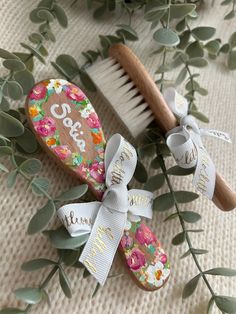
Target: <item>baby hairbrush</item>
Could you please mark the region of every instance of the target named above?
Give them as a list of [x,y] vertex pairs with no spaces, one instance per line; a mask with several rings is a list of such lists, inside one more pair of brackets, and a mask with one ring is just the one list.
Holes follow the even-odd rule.
[[[87,183],[97,200],[102,200],[103,195],[106,190],[105,181],[104,158],[104,152],[106,144],[101,124],[97,115],[89,100],[83,92],[76,86],[65,80],[57,79],[48,79],[37,84],[33,87],[28,96],[26,103],[26,112],[29,123],[34,132],[37,139],[47,153],[53,157],[55,161],[67,171],[75,176],[81,182]],[[128,221],[119,246],[119,252],[133,278],[139,287],[145,290],[150,291],[158,289],[166,283],[170,272],[167,257],[162,247],[153,232],[139,219],[132,221]]]
[[[88,73],[98,88],[111,105],[111,106],[133,136],[136,137],[149,125],[151,121],[155,120],[162,131],[165,134],[176,127],[178,123],[176,118],[166,103],[161,93],[143,65],[134,53],[126,46],[122,44],[114,44],[109,51],[110,58],[104,60],[87,69]],[[226,211],[236,208],[236,195],[222,177],[216,173],[216,177],[213,201],[221,210]]]

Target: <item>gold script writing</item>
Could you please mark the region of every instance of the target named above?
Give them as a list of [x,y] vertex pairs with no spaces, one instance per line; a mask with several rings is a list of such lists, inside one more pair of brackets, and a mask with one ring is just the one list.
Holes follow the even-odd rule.
[[74,211],[71,211],[69,215],[67,216],[66,214],[64,218],[66,226],[68,227],[75,224],[82,225],[87,224],[85,225],[91,226],[92,224],[92,220],[90,217],[89,219],[85,217],[75,217],[75,215]]

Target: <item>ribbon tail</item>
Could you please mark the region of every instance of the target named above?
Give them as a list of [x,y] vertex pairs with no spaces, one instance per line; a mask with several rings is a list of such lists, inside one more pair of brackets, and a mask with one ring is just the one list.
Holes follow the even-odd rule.
[[109,209],[102,205],[99,210],[97,217],[88,240],[81,255],[79,260],[97,280],[101,285],[104,285],[111,267],[112,263],[124,230],[127,218],[127,214],[116,211],[110,211]]
[[152,193],[148,191],[137,189],[132,189],[128,191],[129,203],[129,211],[132,215],[145,217],[151,219],[152,219],[152,213],[153,197],[153,193]]

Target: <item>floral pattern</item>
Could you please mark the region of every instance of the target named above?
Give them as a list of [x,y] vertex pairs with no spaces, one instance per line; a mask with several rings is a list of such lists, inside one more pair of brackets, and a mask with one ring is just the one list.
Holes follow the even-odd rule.
[[[74,171],[88,183],[97,193],[99,198],[101,197],[105,190],[104,150],[105,146],[105,140],[99,119],[92,105],[84,93],[76,86],[65,80],[57,79],[51,79],[39,83],[35,85],[29,94],[28,101],[28,111],[35,130],[45,143],[60,160]],[[92,143],[94,148],[94,159],[88,159],[87,154],[75,149],[68,143],[62,142],[62,137],[57,126],[58,120],[52,116],[45,113],[48,112],[47,103],[51,96],[60,94],[64,93],[68,100],[68,103],[72,111],[74,110],[78,112],[80,116],[78,122],[84,121],[90,134]],[[85,144],[88,134],[84,135],[84,133],[81,129],[80,136],[84,136]]]
[[134,219],[136,220],[130,220],[126,225],[124,234],[120,242],[120,250],[124,252],[126,259],[127,265],[137,279],[142,285],[142,286],[148,290],[155,290],[163,286],[166,281],[167,281],[170,274],[170,268],[167,256],[164,251],[156,237],[150,229],[144,224],[140,220]]

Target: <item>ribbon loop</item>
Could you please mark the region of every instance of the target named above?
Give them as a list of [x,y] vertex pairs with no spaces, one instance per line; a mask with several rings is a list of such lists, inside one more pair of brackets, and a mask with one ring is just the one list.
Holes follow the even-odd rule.
[[196,120],[192,115],[188,115],[188,103],[186,99],[175,91],[174,88],[167,88],[164,92],[164,97],[171,110],[180,118],[180,126],[173,129],[166,134],[167,138],[167,144],[174,157],[177,164],[183,168],[191,168],[195,167],[195,170],[193,178],[193,185],[204,195],[211,199],[213,198],[215,186],[216,173],[214,164],[209,155],[202,142],[202,137],[207,135],[219,138],[228,142],[231,142],[229,135],[227,133],[215,130],[201,129],[198,125]]
[[108,142],[105,153],[105,160],[106,182],[107,189],[103,196],[102,202],[96,202],[65,205],[58,210],[58,215],[64,224],[71,236],[77,236],[90,232],[90,236],[81,255],[79,260],[98,281],[102,286],[105,282],[124,230],[127,220],[127,216],[131,220],[141,216],[148,218],[152,218],[152,209],[153,193],[135,189],[128,191],[127,186],[134,173],[137,161],[136,149],[119,134],[114,134]]

